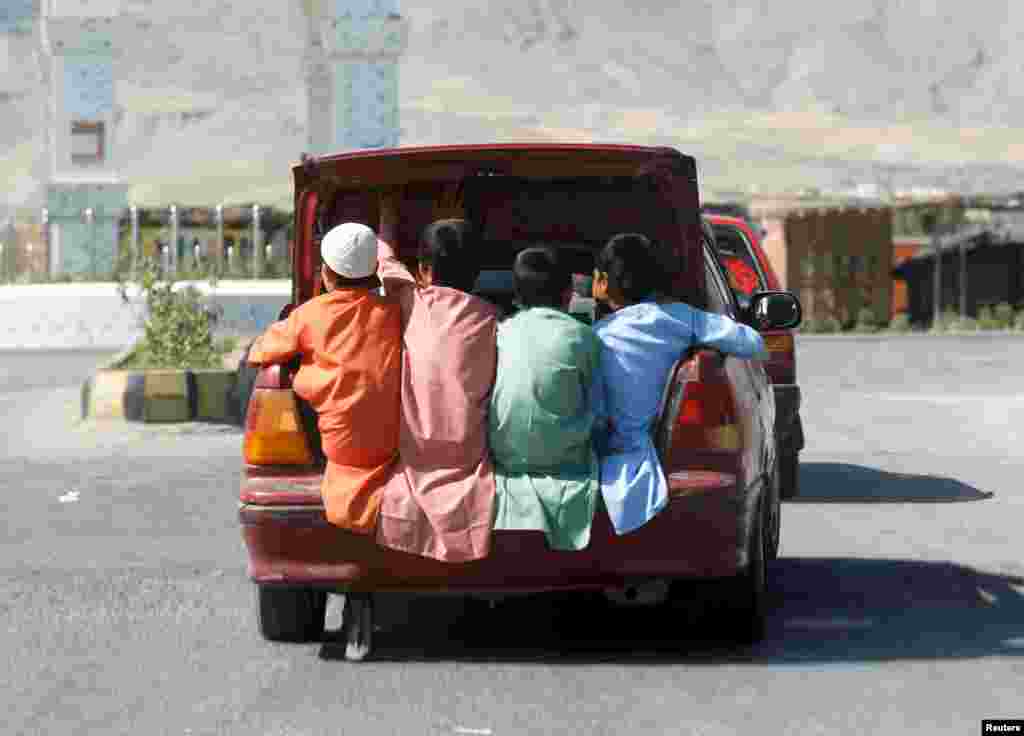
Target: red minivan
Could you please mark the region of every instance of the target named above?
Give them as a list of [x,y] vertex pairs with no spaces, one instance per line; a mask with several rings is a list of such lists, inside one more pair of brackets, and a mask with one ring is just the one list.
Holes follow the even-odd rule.
[[[795,340],[791,329],[767,329],[762,331],[770,357],[764,366],[772,383],[776,402],[776,419],[775,428],[780,460],[780,492],[783,499],[795,498],[799,492],[799,454],[804,446],[804,434],[800,416],[801,394],[796,378]],[[758,234],[746,219],[718,214],[706,214],[705,218],[711,225],[717,254],[728,276],[732,290],[741,307],[747,305],[756,291],[777,291],[781,288],[779,280],[762,248]]]
[[[322,636],[327,593],[340,591],[346,598],[343,629],[349,659],[362,659],[370,650],[375,595],[391,591],[462,594],[470,597],[561,590],[597,590],[628,597],[651,590],[670,590],[674,581],[719,578],[736,638],[751,642],[763,636],[766,609],[767,561],[777,553],[779,501],[774,421],[775,398],[763,365],[696,348],[680,358],[667,385],[655,438],[670,485],[670,505],[642,529],[616,537],[604,510],[597,510],[590,545],[579,552],[552,551],[541,532],[496,531],[488,559],[456,565],[383,548],[370,538],[328,524],[319,492],[324,464],[314,413],[292,392],[290,366],[267,367],[258,372],[245,421],[244,464],[240,496],[240,520],[256,595],[259,630],[269,640],[316,640]],[[356,220],[376,227],[379,191],[398,185],[406,187],[399,257],[413,257],[419,232],[430,221],[434,202],[443,186],[461,185],[467,213],[481,231],[484,271],[508,271],[520,249],[540,241],[561,249],[576,273],[591,273],[595,253],[615,232],[644,232],[659,244],[673,277],[673,297],[708,309],[781,328],[796,326],[801,316],[797,299],[783,291],[758,294],[741,310],[702,231],[695,159],[668,148],[553,144],[464,146],[378,150],[307,159],[294,169],[296,215],[292,306],[313,298],[320,291],[319,237],[337,222]],[[501,303],[512,295],[499,293],[500,277],[480,293]]]

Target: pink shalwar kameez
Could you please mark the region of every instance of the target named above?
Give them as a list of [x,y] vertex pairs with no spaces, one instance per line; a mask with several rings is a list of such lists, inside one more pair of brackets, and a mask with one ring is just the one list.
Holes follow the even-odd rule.
[[384,232],[378,242],[379,274],[388,297],[397,300],[401,307],[403,334],[399,458],[384,486],[377,536],[379,545],[448,562],[464,562],[487,557],[493,525],[495,485],[487,443],[487,415],[496,372],[497,308],[483,299],[452,288],[437,286],[421,287],[396,256]]

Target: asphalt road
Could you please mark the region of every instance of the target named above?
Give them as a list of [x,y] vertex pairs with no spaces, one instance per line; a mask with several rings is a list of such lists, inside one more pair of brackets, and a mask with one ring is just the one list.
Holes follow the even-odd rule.
[[346,664],[337,644],[279,645],[262,642],[256,630],[235,510],[241,436],[233,429],[201,428],[103,430],[77,421],[78,383],[102,355],[0,354],[0,513],[5,522],[0,537],[0,734],[682,734],[896,734],[978,734],[982,717],[1024,717],[1024,558],[1021,553],[1024,399],[1019,380],[1024,340],[910,338],[898,341],[819,339],[798,344],[807,438],[800,500],[783,506],[782,559],[772,568],[776,602],[767,642],[746,653],[699,640],[701,630],[679,616],[638,609],[614,609],[590,599],[543,597],[503,604],[470,628],[456,599],[389,599],[383,605],[378,661]]

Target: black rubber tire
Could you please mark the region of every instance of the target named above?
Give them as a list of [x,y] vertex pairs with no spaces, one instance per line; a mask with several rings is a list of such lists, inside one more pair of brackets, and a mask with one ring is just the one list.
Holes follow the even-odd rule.
[[781,450],[778,458],[779,472],[780,496],[782,500],[789,500],[799,496],[799,452],[790,450]]
[[780,491],[780,472],[779,463],[777,462],[773,472],[771,481],[766,498],[768,515],[766,525],[766,555],[769,562],[775,561],[778,557],[781,538],[781,517],[782,509]]
[[766,633],[768,589],[767,539],[765,535],[766,509],[763,498],[759,505],[754,524],[750,532],[750,551],[747,569],[730,581],[731,592],[728,603],[729,610],[727,618],[729,627],[729,638],[742,645],[753,645],[762,641]]
[[252,346],[252,341],[247,346],[237,368],[236,378],[232,392],[232,408],[238,426],[245,426],[248,405],[253,392],[259,368],[248,363],[249,352]]
[[257,586],[257,619],[261,635],[269,641],[306,642],[321,641],[323,638],[327,599],[327,592],[305,589],[298,589]]

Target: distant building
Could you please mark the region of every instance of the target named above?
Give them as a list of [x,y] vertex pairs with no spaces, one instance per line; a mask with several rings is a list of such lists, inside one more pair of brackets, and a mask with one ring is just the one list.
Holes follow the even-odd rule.
[[311,153],[320,154],[344,150],[397,146],[400,138],[398,90],[399,61],[407,43],[406,23],[398,13],[398,0],[315,0],[304,4],[310,24],[307,54],[307,83],[309,110],[309,144]]
[[[892,264],[894,269],[909,259],[915,256],[930,244],[929,238],[921,236],[895,236],[893,246],[893,260]],[[909,296],[906,282],[903,278],[897,276],[893,277],[893,290],[891,316],[894,317],[898,314],[907,314],[909,307]]]
[[[45,159],[37,178],[42,195],[32,202],[43,230],[50,274],[110,274],[117,258],[120,222],[128,217],[133,183],[125,178],[118,136],[125,135],[117,98],[118,69],[133,69],[129,55],[146,46],[137,42],[140,34],[160,34],[152,19],[154,8],[137,0],[0,0],[0,98],[18,99],[33,87],[47,90],[46,120],[35,128],[46,129]],[[398,0],[306,0],[301,4],[308,21],[305,62],[308,121],[307,151],[315,154],[399,145],[398,67],[407,43],[407,25],[398,12]],[[175,23],[175,12],[161,8],[159,23]],[[41,51],[42,85],[27,71],[41,72],[33,59]],[[189,8],[181,9],[191,25],[203,21]],[[216,206],[199,200],[176,204]],[[172,264],[183,254],[173,249]],[[0,216],[7,215],[0,200]]]
[[[940,238],[941,268],[940,312],[951,311],[976,318],[982,306],[993,306],[1003,302],[1017,307],[1024,303],[1024,222],[1001,225],[970,225]],[[906,281],[908,294],[907,312],[912,323],[920,325],[930,324],[934,315],[934,299],[936,255],[930,246],[906,260],[894,269],[895,275]]]
[[887,207],[840,208],[835,206],[798,206],[799,200],[779,200],[769,206],[763,201],[751,209],[760,220],[764,234],[763,247],[784,288],[796,293],[801,300],[806,321],[834,318],[844,325],[857,321],[863,309],[870,310],[876,324],[888,323],[892,309],[893,284],[891,270],[893,256],[892,211]]

